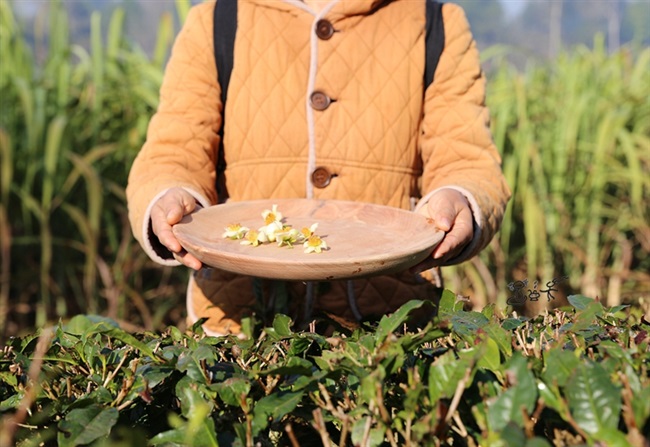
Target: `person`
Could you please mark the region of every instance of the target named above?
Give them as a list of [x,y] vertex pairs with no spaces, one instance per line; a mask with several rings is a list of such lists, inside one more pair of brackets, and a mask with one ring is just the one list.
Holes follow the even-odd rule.
[[[151,258],[163,265],[184,265],[193,269],[187,292],[188,322],[207,317],[203,327],[209,335],[240,334],[242,318],[256,309],[256,303],[283,300],[290,305],[288,310],[296,319],[325,314],[352,322],[389,313],[411,299],[434,300],[440,291],[437,267],[462,262],[480,253],[498,230],[510,192],[502,174],[500,157],[491,136],[485,98],[485,76],[481,69],[478,51],[462,8],[446,2],[442,7],[445,43],[431,84],[425,88],[425,0],[304,0],[239,0],[232,72],[224,111],[213,49],[213,2],[193,6],[175,42],[162,83],[159,107],[150,122],[146,141],[131,167],[127,189],[129,216],[134,235]],[[172,226],[188,214],[224,201],[214,186],[221,180],[230,201],[277,198],[306,198],[360,201],[411,210],[429,216],[446,235],[427,260],[407,272],[364,279],[311,283],[262,280],[210,268],[185,251],[172,232]],[[223,143],[226,165],[224,173],[217,170],[221,123],[224,115]]]

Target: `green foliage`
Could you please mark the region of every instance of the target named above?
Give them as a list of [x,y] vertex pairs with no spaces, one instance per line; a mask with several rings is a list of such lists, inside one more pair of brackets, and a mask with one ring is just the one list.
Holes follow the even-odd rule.
[[[169,48],[170,20],[161,23],[159,44],[154,61],[130,46],[123,38],[124,12],[117,8],[104,28],[98,11],[91,16],[89,49],[69,43],[67,15],[61,1],[48,2],[49,30],[46,39],[35,41],[38,56],[32,52],[7,0],[0,0],[0,89],[2,93],[2,107],[0,111],[0,151],[2,167],[0,218],[0,238],[2,250],[2,290],[0,296],[0,339],[5,332],[9,303],[26,306],[30,311],[13,314],[11,320],[25,326],[43,326],[47,321],[80,312],[95,313],[106,310],[114,318],[135,320],[134,310],[138,308],[143,326],[153,327],[162,315],[151,315],[141,294],[144,281],[165,285],[160,269],[153,270],[140,249],[133,242],[127,222],[124,189],[131,162],[144,141],[147,124],[157,104],[164,57]],[[20,321],[24,313],[35,319]]]
[[[563,53],[550,64],[531,64],[522,72],[506,64],[499,64],[490,75],[487,100],[493,117],[492,128],[496,144],[502,151],[503,169],[513,194],[505,215],[500,234],[480,257],[460,268],[472,285],[473,297],[477,294],[487,296],[486,302],[493,302],[498,296],[500,305],[504,306],[508,295],[507,284],[516,279],[528,278],[530,285],[537,279],[543,284],[557,277],[568,276],[567,289],[607,300],[610,306],[646,297],[650,280],[650,209],[647,204],[650,191],[650,114],[650,48],[634,53],[626,49],[609,55],[601,38],[597,38],[593,49],[579,48]],[[462,285],[456,281],[458,270],[449,270],[447,276],[452,289],[462,291]]]
[[[0,0],[0,88],[2,95],[0,119],[0,338],[80,313],[101,314],[151,330],[182,320],[185,271],[156,268],[132,239],[128,222],[124,193],[130,163],[144,141],[148,121],[156,107],[164,65],[175,30],[174,18],[168,13],[161,18],[152,58],[124,40],[125,23],[130,17],[119,7],[108,17],[93,12],[88,24],[89,38],[86,47],[70,43],[67,13],[59,0],[48,2],[48,22],[38,24],[32,48],[13,14],[11,1]],[[488,85],[488,103],[492,111],[494,140],[502,151],[504,171],[514,194],[503,221],[501,233],[481,255],[462,265],[442,270],[451,289],[470,296],[477,308],[492,301],[505,308],[509,282],[523,277],[544,282],[567,275],[564,292],[602,297],[611,305],[647,298],[650,266],[650,214],[645,200],[650,194],[650,124],[650,49],[634,52],[625,49],[609,55],[598,39],[593,49],[579,48],[548,63],[519,70],[493,59]],[[509,339],[489,325],[480,327],[502,348]],[[191,0],[174,1],[180,21],[187,13]],[[504,323],[511,330],[522,322],[513,318]],[[480,325],[485,322],[475,315],[464,315]],[[498,53],[498,47],[483,54]]]
[[[291,330],[291,321],[281,314],[254,338],[204,336],[198,324],[186,335],[171,327],[163,333],[128,334],[106,319],[80,316],[69,324],[45,330],[35,335],[11,340],[0,357],[0,411],[4,416],[4,433],[14,433],[17,445],[148,445],[219,446],[285,445],[426,446],[539,446],[588,444],[627,446],[642,445],[650,428],[650,383],[648,361],[650,327],[636,309],[607,309],[596,301],[579,298],[577,307],[558,310],[506,329],[498,311],[487,315],[450,308],[421,331],[399,331],[419,302],[411,302],[373,327],[327,336]],[[25,405],[29,409],[18,427],[10,423]]]

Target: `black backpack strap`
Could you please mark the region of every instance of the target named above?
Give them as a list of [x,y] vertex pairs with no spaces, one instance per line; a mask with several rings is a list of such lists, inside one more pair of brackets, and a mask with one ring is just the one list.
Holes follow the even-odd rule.
[[443,19],[442,14],[442,3],[432,0],[426,0],[426,32],[425,36],[426,42],[424,91],[433,82],[434,74],[436,69],[445,44],[445,36]]
[[217,170],[217,192],[219,197],[219,201],[222,202],[227,198],[227,193],[223,176],[226,166],[223,140],[225,121],[225,107],[229,83],[234,61],[234,56],[233,58],[235,37],[237,29],[237,0],[218,0],[215,5],[214,12],[214,23],[213,28],[215,60],[218,74],[218,79],[221,89],[222,111],[222,124],[219,132],[220,144],[218,155]]

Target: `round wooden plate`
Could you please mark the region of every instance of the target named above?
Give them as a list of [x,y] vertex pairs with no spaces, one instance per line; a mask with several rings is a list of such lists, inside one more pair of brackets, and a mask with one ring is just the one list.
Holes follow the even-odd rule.
[[[401,272],[426,259],[444,236],[444,232],[435,229],[429,219],[419,214],[395,208],[364,203],[329,200],[291,199],[277,199],[240,202],[232,202],[203,209],[185,217],[181,222],[173,227],[173,231],[182,246],[206,265],[241,274],[266,278],[292,280],[332,280]],[[286,224],[298,229],[318,223],[316,233],[328,244],[328,250],[317,253],[305,253],[301,243],[291,248],[270,243],[257,246],[243,245],[239,241],[223,238],[222,234],[228,225],[237,223],[255,230],[264,225],[262,214],[264,210],[271,209],[275,203]]]

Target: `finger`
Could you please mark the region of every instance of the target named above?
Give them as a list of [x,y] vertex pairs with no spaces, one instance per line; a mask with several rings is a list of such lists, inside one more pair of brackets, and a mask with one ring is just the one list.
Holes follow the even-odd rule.
[[446,200],[446,196],[442,194],[434,195],[427,205],[428,214],[437,228],[443,231],[448,232],[451,228],[457,213],[457,212],[454,206],[454,202],[450,200]]
[[167,212],[164,207],[162,202],[158,201],[152,209],[150,218],[151,218],[153,232],[163,245],[173,252],[179,252],[182,248],[172,232],[172,228],[167,219]]
[[409,270],[413,273],[419,273],[434,267],[443,266],[450,260],[459,255],[465,247],[471,240],[473,236],[473,217],[470,210],[467,208],[460,210],[459,214],[455,221],[453,226],[440,243],[433,251],[432,255]]
[[416,274],[435,267],[443,266],[449,261],[461,253],[465,246],[465,244],[454,246],[454,243],[450,242],[449,243],[445,242],[447,237],[446,235],[445,238],[434,250],[430,256],[415,266],[411,267],[410,272]]
[[184,190],[176,187],[175,189],[171,190],[160,199],[160,204],[168,224],[173,225],[179,222],[186,215],[191,213],[196,207],[196,201],[193,196],[192,196]]
[[171,226],[167,225],[164,229],[160,230],[157,236],[158,236],[159,241],[173,253],[180,253],[183,249],[180,243],[177,239],[172,230]]
[[440,267],[443,263],[441,260],[432,258],[433,257],[429,256],[425,260],[414,266],[409,269],[410,273],[417,274],[435,267]]
[[195,270],[201,269],[202,265],[201,261],[194,256],[183,249],[181,251],[173,253],[175,259],[180,262],[184,265]]
[[172,252],[179,252],[183,249],[178,241],[172,231],[172,226],[180,221],[184,215],[188,214],[194,210],[196,206],[196,202],[194,198],[184,190],[179,188],[174,188],[170,190],[157,201],[151,211],[151,219],[153,232],[158,238],[160,242]]
[[469,208],[464,207],[459,210],[452,227],[446,234],[442,241],[434,250],[432,254],[433,258],[445,261],[457,256],[471,240],[473,236],[473,217]]

